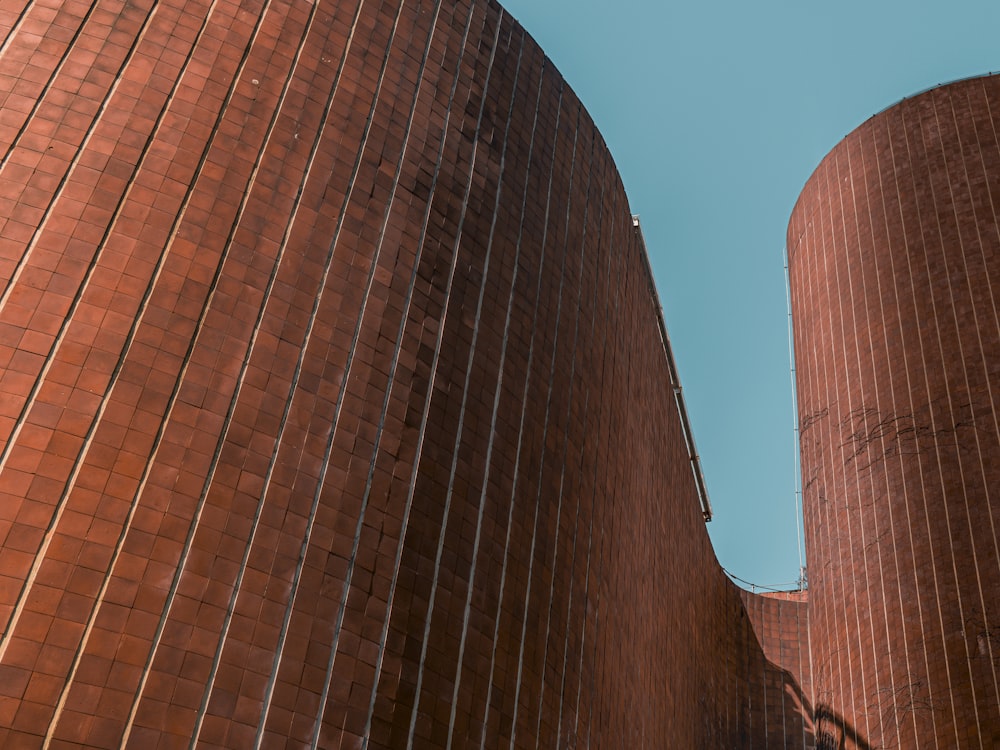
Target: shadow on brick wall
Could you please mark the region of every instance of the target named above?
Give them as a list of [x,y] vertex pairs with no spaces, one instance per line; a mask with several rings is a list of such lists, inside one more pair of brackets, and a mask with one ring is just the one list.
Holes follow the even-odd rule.
[[856,728],[828,706],[819,703],[813,714],[816,730],[816,750],[880,750],[871,745]]

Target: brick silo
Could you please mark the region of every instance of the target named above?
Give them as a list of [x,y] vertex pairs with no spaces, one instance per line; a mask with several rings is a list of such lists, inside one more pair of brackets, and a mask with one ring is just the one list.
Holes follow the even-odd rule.
[[1000,528],[1000,227],[999,77],[983,77],[950,84],[905,100],[869,120],[838,144],[811,176],[793,212],[788,232],[810,590],[810,631],[819,747],[991,748],[1000,746],[1000,574],[997,533]]

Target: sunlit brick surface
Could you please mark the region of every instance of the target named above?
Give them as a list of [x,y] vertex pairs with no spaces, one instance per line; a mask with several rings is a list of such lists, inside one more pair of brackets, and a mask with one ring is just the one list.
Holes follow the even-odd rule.
[[804,748],[812,745],[802,603],[745,600],[718,569],[708,541],[660,332],[644,249],[608,151],[580,103],[530,38],[495,4],[458,1],[8,0],[0,4],[0,737],[1,747],[231,747]]
[[1000,527],[1000,320],[996,311],[1000,276],[998,121],[1000,117],[1000,78],[988,77],[951,84],[905,101],[871,119],[836,147],[811,177],[792,216],[789,237],[810,589],[810,624],[818,745],[833,748],[1000,748],[1000,561],[997,532]]

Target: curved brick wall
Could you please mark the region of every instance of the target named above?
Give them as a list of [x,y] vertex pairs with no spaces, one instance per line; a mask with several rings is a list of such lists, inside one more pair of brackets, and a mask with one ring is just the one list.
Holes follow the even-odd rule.
[[802,605],[745,604],[716,564],[708,540],[672,386],[643,247],[607,149],[575,97],[532,41],[498,6],[483,2],[147,0],[45,3],[21,0],[0,7],[0,740],[4,747],[318,746],[323,747],[805,747],[812,741],[801,654],[784,641],[805,626]]
[[744,591],[739,591],[747,614],[746,653],[747,674],[740,682],[745,685],[746,699],[753,708],[758,723],[750,740],[739,746],[773,748],[815,748],[812,715],[812,679],[810,666],[808,600],[807,592],[769,593],[757,595]]
[[951,84],[905,101],[866,122],[830,152],[807,184],[791,219],[789,238],[810,582],[810,620],[819,736],[847,737],[847,747],[939,747],[990,748],[1000,746],[1000,562],[997,533],[1000,528],[1000,432],[996,405],[1000,397],[1000,328],[996,292],[1000,287],[1000,256],[997,122],[1000,117],[1000,78],[988,77]]

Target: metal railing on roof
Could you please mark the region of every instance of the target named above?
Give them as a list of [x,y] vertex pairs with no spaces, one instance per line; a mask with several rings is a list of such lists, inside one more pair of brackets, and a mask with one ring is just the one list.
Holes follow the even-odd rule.
[[662,305],[657,291],[645,241],[638,215],[632,215],[633,226],[641,244],[647,273],[649,289],[657,314],[657,320],[662,344],[667,364],[672,387],[686,445],[703,515],[706,522],[711,521],[713,513],[688,417],[678,373],[664,319]]

